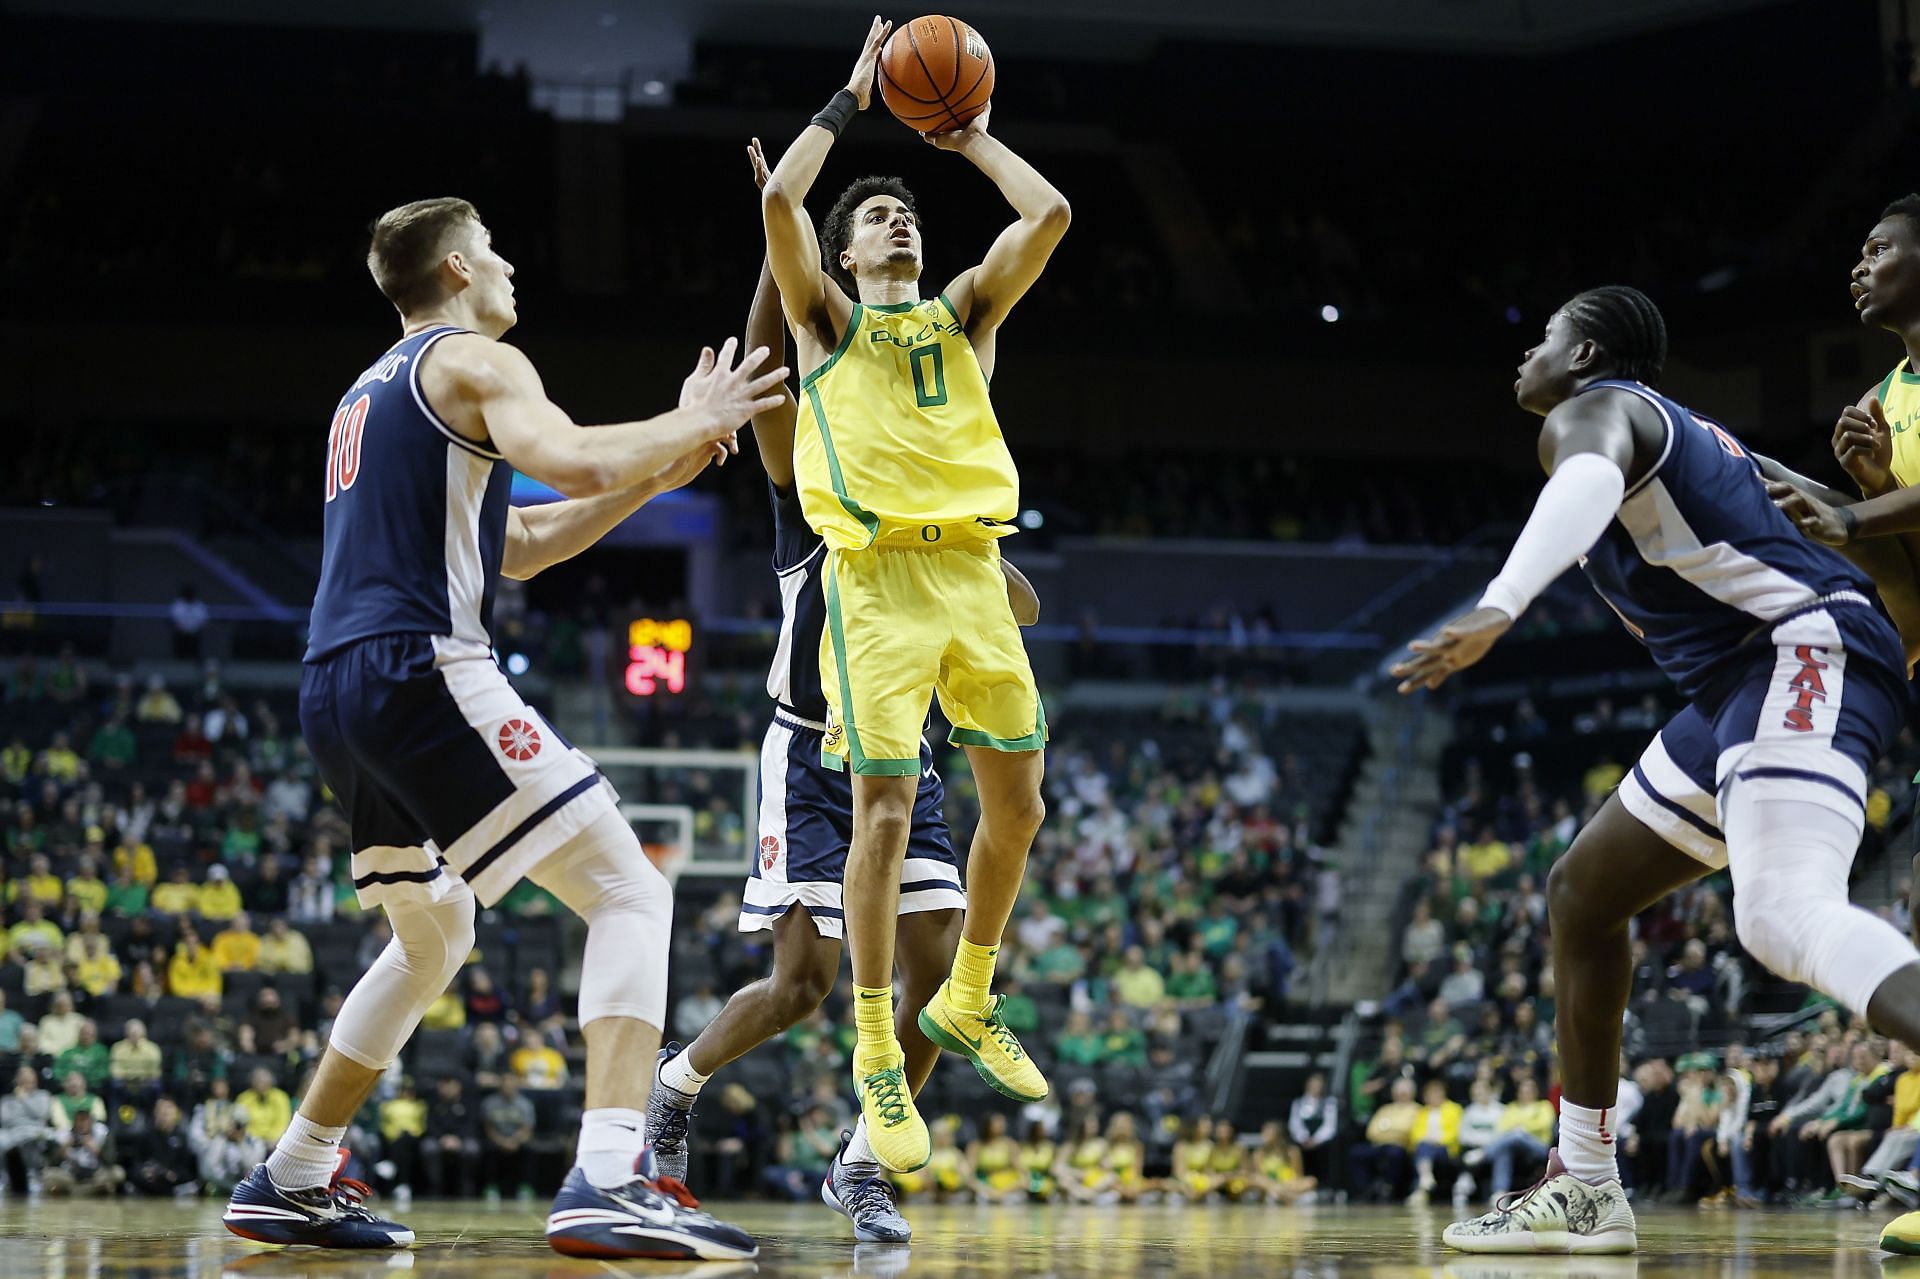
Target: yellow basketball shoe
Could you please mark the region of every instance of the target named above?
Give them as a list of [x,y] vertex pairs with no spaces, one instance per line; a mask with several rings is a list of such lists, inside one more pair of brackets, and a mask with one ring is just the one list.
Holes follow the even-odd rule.
[[1882,1251],[1909,1256],[1920,1256],[1920,1212],[1910,1212],[1891,1220],[1884,1228],[1878,1241]]
[[950,982],[944,984],[917,1017],[921,1032],[942,1048],[969,1058],[980,1077],[992,1088],[1010,1098],[1027,1102],[1042,1101],[1050,1092],[1047,1081],[999,1016],[1004,995],[994,995],[983,1010],[969,1013],[955,1006],[950,998]]
[[856,1058],[854,1088],[866,1125],[869,1144],[880,1164],[896,1173],[912,1173],[926,1166],[932,1156],[929,1130],[919,1114],[904,1075],[904,1056],[897,1054],[890,1058],[882,1058],[863,1074]]

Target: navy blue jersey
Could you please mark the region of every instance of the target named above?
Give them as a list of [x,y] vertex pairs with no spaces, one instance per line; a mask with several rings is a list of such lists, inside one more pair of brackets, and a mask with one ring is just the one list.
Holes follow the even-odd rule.
[[324,491],[324,548],[320,580],[312,610],[307,661],[315,661],[349,643],[383,634],[427,634],[491,645],[491,613],[504,547],[511,468],[489,442],[475,443],[455,433],[428,405],[418,380],[421,361],[436,342],[462,330],[442,326],[403,338],[357,379],[338,404],[329,435]]
[[1637,395],[1660,410],[1666,439],[1654,467],[1628,490],[1615,520],[1581,563],[1589,579],[1685,696],[1696,697],[1721,673],[1752,658],[1743,645],[1770,632],[1767,624],[1838,592],[1873,593],[1870,581],[1836,552],[1804,538],[1770,500],[1757,465],[1727,429],[1636,382],[1610,380],[1594,383],[1581,394],[1609,388]]
[[820,653],[826,613],[820,574],[826,549],[824,541],[806,522],[796,490],[784,493],[769,481],[775,524],[775,548],[773,562],[781,593],[782,627],[767,683],[768,694],[803,720],[823,725],[827,718],[827,704],[821,684]]

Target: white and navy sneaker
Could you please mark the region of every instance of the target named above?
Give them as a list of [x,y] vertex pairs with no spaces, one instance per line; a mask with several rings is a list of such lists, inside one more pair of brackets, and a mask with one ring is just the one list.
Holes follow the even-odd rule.
[[828,1206],[848,1217],[853,1224],[856,1241],[871,1243],[906,1243],[912,1239],[911,1226],[900,1213],[894,1199],[894,1188],[885,1178],[878,1162],[848,1162],[845,1157],[852,1133],[843,1131],[840,1148],[821,1187],[821,1197]]
[[[648,1258],[670,1260],[750,1260],[759,1251],[752,1235],[697,1210],[697,1201],[677,1179],[639,1175],[621,1186],[604,1190],[593,1186],[578,1167],[570,1171],[554,1201],[545,1230],[550,1247],[564,1255],[602,1259]],[[647,1156],[642,1155],[642,1168],[647,1169]]]
[[645,1132],[649,1138],[658,1174],[684,1183],[689,1163],[688,1134],[696,1097],[667,1086],[661,1081],[661,1070],[665,1063],[685,1050],[679,1043],[668,1043],[658,1054],[655,1079],[649,1095],[645,1119]]
[[405,1248],[415,1241],[415,1232],[404,1226],[378,1217],[361,1205],[371,1192],[365,1183],[339,1176],[348,1159],[348,1153],[343,1149],[334,1176],[327,1186],[292,1190],[281,1188],[272,1181],[264,1164],[255,1167],[234,1189],[222,1221],[232,1233],[255,1242],[286,1246],[308,1246],[341,1249],[376,1249]]
[[1556,1150],[1550,1151],[1543,1178],[1526,1190],[1499,1196],[1491,1213],[1447,1226],[1442,1237],[1446,1245],[1460,1251],[1475,1253],[1595,1254],[1631,1253],[1638,1247],[1634,1215],[1617,1178],[1593,1184],[1568,1174]]

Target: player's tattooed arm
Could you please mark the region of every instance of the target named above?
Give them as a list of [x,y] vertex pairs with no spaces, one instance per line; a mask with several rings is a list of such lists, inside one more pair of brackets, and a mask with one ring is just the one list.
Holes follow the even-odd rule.
[[[831,283],[823,269],[817,235],[803,205],[837,136],[833,129],[816,121],[810,123],[787,150],[762,187],[762,211],[767,240],[767,255],[788,322],[797,336],[805,334],[829,352],[836,346],[852,311],[852,302]],[[852,96],[858,109],[865,110],[871,102],[879,54],[892,27],[876,15],[844,91]]]
[[[754,415],[752,422],[755,441],[770,482],[785,492],[795,486],[792,453],[797,407],[784,384],[778,388],[782,402],[776,407]],[[763,346],[773,353],[768,360],[783,362],[786,336],[782,323],[781,297],[769,260],[764,259],[747,319],[743,345],[749,350]],[[753,137],[746,150],[757,189],[763,189],[770,175],[760,140]]]
[[1003,557],[1000,562],[1003,574],[1006,579],[1010,605],[1017,624],[1023,627],[1036,625],[1040,616],[1040,601],[1036,590],[1020,571]]
[[971,338],[988,333],[1003,323],[1008,313],[1037,280],[1071,223],[1071,209],[1066,197],[1035,168],[988,132],[991,104],[963,129],[939,134],[922,134],[931,145],[963,154],[994,182],[1019,217],[999,235],[980,264],[964,273],[950,284],[945,293]]

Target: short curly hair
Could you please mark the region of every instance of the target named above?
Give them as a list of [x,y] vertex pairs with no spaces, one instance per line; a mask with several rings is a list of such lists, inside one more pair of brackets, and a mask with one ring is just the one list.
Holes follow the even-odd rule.
[[857,179],[841,193],[824,218],[821,231],[822,267],[850,296],[857,299],[857,287],[852,275],[840,263],[839,259],[853,239],[853,216],[862,204],[879,194],[897,198],[920,223],[920,217],[915,198],[902,180],[896,177],[872,175]]

